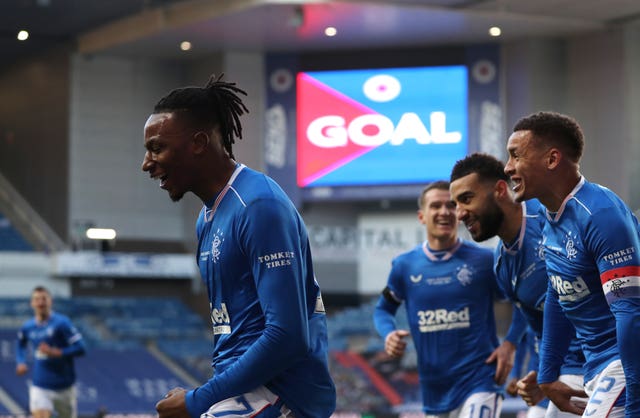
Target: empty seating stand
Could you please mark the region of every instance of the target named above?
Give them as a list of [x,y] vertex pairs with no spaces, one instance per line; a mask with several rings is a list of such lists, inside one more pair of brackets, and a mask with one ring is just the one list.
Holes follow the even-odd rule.
[[22,252],[29,251],[33,251],[33,248],[15,228],[8,219],[0,212],[0,251],[18,251]]

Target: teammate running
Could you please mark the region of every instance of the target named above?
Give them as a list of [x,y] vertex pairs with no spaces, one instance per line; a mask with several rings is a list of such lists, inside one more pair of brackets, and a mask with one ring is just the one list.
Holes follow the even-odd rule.
[[[461,240],[457,236],[458,223],[455,212],[455,203],[451,200],[448,182],[438,181],[426,187],[419,198],[418,220],[426,226],[427,239],[424,243],[394,259],[386,288],[382,292],[374,313],[374,320],[377,331],[385,341],[385,352],[394,357],[403,356],[406,346],[406,338],[411,334],[416,348],[424,411],[429,418],[453,418],[475,416],[494,418],[500,416],[503,385],[512,367],[516,341],[506,341],[498,347],[493,304],[499,293],[492,270],[492,252],[473,243]],[[402,302],[406,307],[410,330],[396,329],[395,315]]]
[[34,418],[48,418],[55,414],[60,418],[75,418],[77,414],[76,376],[74,365],[74,358],[85,354],[85,347],[81,335],[73,325],[67,316],[52,311],[52,298],[50,293],[45,287],[39,286],[33,289],[31,297],[31,306],[35,314],[33,318],[25,322],[18,333],[16,356],[17,367],[15,372],[19,375],[24,375],[28,372],[27,359],[29,344],[34,352],[34,362],[29,391],[29,408]]

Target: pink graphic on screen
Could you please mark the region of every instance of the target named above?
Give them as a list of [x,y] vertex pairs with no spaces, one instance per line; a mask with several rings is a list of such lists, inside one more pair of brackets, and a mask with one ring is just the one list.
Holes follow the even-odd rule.
[[[305,73],[299,73],[297,81],[298,85],[297,144],[297,180],[298,186],[303,187],[358,158],[362,155],[377,147],[373,146],[362,146],[349,141],[345,146],[326,148],[316,146],[308,140],[306,129],[310,123],[320,117],[331,115],[336,115],[345,119],[345,126],[356,117],[367,114],[377,114],[379,113],[346,96],[340,92],[322,83]],[[373,125],[366,129],[377,129]],[[371,134],[376,134],[372,130]]]

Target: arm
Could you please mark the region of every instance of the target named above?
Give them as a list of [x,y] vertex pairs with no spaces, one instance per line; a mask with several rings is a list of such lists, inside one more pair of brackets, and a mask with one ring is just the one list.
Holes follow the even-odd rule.
[[[527,347],[523,338],[516,345],[516,350],[514,358],[514,365],[508,377],[507,382],[506,390],[509,395],[513,396],[517,396],[517,389],[516,384],[520,377],[524,367],[524,362],[526,357],[527,351]],[[512,321],[513,324],[513,318]]]
[[86,350],[81,334],[77,330],[68,319],[65,319],[60,326],[60,331],[68,345],[65,347],[53,347],[44,342],[40,343],[38,349],[41,353],[51,357],[75,357],[84,355]]
[[514,358],[516,347],[513,343],[505,339],[491,354],[485,361],[487,363],[497,362],[496,371],[494,379],[497,384],[501,385],[505,383],[510,372],[513,366]]
[[[512,309],[512,320],[505,339],[510,342],[517,347],[521,343],[525,343],[525,336],[528,329],[526,319],[519,308],[513,304]],[[524,349],[523,352],[526,353],[526,349]],[[523,349],[526,346],[523,344]]]
[[617,207],[618,211],[611,210],[606,213],[595,212],[586,239],[597,263],[604,294],[616,321],[617,344],[626,380],[626,414],[631,417],[640,415],[640,349],[640,246],[637,221],[629,211]]
[[26,353],[28,344],[28,340],[25,334],[23,327],[18,333],[18,337],[16,343],[16,375],[24,375],[28,371],[28,367],[26,363]]
[[84,344],[81,339],[74,342],[70,345],[61,349],[57,347],[52,346],[42,341],[38,347],[38,351],[47,356],[56,358],[61,357],[75,357],[79,356],[84,355],[86,350]]
[[[549,282],[547,296],[545,301],[542,339],[540,343],[540,363],[537,381],[542,392],[562,411],[569,412],[574,414],[581,415],[585,407],[581,402],[571,400],[572,396],[586,397],[584,391],[573,389],[558,380],[563,359],[568,351],[572,338],[575,334],[574,328],[564,314],[558,302],[558,296]],[[530,394],[536,393],[535,387],[531,381],[529,396],[535,399],[536,404],[540,400]],[[527,400],[524,394],[523,399]]]
[[392,357],[401,357],[404,353],[407,342],[403,339],[409,336],[409,330],[396,330],[395,315],[400,304],[400,301],[395,296],[393,292],[387,286],[379,299],[374,312],[374,324],[379,334],[385,341],[385,352]]
[[[185,401],[189,414],[194,417],[200,416],[211,405],[221,400],[247,392],[271,380],[307,354],[310,345],[307,298],[312,298],[315,307],[316,295],[306,295],[305,281],[308,269],[313,268],[308,263],[307,254],[302,252],[306,243],[300,242],[301,237],[297,218],[292,218],[290,208],[285,208],[282,203],[271,200],[263,200],[252,203],[246,210],[239,238],[248,260],[252,263],[252,270],[259,302],[265,317],[265,330],[244,353],[225,371],[216,375],[205,384],[194,390],[187,392]],[[277,252],[288,252],[292,253],[291,264],[272,268],[259,260],[265,255]]]
[[[494,379],[497,384],[501,385],[505,383],[513,367],[517,343],[522,339],[527,327],[524,318],[519,310],[514,305],[512,316],[512,322],[507,336],[503,342],[495,349],[485,361],[485,363],[489,363],[496,362],[496,370]],[[494,269],[493,274],[494,278],[492,281],[493,290],[497,298],[501,299],[505,299],[504,293],[498,284],[498,280]]]

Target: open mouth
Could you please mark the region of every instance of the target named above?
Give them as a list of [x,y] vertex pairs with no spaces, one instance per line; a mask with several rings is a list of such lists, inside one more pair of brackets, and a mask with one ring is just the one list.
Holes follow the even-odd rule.
[[522,183],[521,180],[516,180],[512,179],[512,185],[513,183],[512,190],[515,192],[519,191],[522,187]]
[[164,189],[166,188],[167,179],[167,175],[164,175],[160,177],[160,187]]

